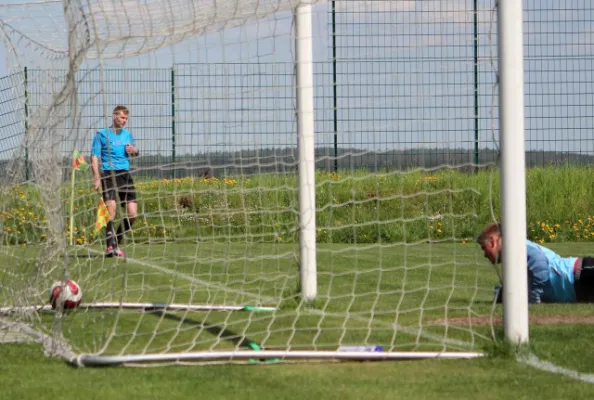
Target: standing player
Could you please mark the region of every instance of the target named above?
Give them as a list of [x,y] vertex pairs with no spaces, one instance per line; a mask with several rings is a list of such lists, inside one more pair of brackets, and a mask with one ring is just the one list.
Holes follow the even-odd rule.
[[[129,115],[129,111],[126,106],[117,105],[113,111],[113,122],[111,127],[99,130],[95,135],[92,145],[91,165],[93,174],[93,185],[95,190],[102,190],[103,198],[108,209],[110,218],[107,224],[105,234],[107,246],[105,257],[124,257],[124,253],[119,246],[123,241],[125,233],[129,231],[137,215],[137,207],[136,192],[130,172],[129,158],[138,156],[139,152],[134,138],[129,130],[125,129]],[[113,228],[117,210],[116,198],[118,194],[121,206],[126,209],[126,214],[116,233]]]

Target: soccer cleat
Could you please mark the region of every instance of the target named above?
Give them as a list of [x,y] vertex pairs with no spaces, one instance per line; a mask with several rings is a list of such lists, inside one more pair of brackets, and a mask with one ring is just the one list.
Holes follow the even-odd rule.
[[113,250],[113,255],[116,257],[125,257],[125,254],[119,247]]
[[112,257],[114,254],[114,250],[112,246],[108,246],[106,249],[105,253],[105,257]]

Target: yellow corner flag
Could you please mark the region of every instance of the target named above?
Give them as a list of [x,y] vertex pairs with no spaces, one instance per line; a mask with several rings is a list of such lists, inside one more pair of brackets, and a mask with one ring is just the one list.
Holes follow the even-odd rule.
[[78,151],[76,149],[73,153],[72,162],[72,167],[74,170],[78,170],[85,171],[87,170],[89,166],[87,162],[85,161],[84,156],[80,155]]
[[102,228],[106,227],[107,223],[109,220],[109,212],[105,203],[102,198],[98,205],[97,216],[95,226],[95,231],[97,232],[101,230]]

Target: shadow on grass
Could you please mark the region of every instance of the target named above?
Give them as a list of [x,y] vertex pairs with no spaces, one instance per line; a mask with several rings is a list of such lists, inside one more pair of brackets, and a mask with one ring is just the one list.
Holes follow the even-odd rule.
[[188,318],[182,318],[176,315],[165,312],[160,310],[150,312],[151,315],[158,316],[174,321],[195,327],[196,328],[202,329],[208,332],[214,336],[219,337],[220,339],[229,341],[240,347],[254,349],[254,347],[260,348],[259,347],[256,342],[243,335],[241,335],[230,330],[219,326],[209,324],[205,321],[196,320]]
[[[262,350],[260,346],[253,340],[243,335],[238,334],[228,329],[215,325],[206,324],[206,322],[188,318],[180,318],[179,316],[165,312],[161,310],[156,310],[148,314],[160,317],[202,329],[219,338],[233,343],[237,346],[257,351]],[[279,359],[258,359],[254,358],[249,360],[250,363],[258,364],[275,363],[279,362]]]

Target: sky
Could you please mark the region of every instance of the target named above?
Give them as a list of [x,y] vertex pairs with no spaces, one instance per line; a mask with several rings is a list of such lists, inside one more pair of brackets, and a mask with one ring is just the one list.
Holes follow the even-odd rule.
[[[90,48],[80,69],[78,96],[82,120],[81,129],[69,130],[63,151],[89,148],[94,131],[110,122],[110,109],[117,104],[127,104],[131,110],[130,127],[146,154],[181,154],[248,149],[294,147],[296,143],[293,16],[290,10],[295,1],[269,0],[218,1],[210,0],[85,0],[79,27],[88,26],[104,45]],[[316,145],[333,147],[335,136],[339,147],[384,151],[414,148],[473,148],[476,137],[473,0],[425,0],[359,1],[337,1],[335,17],[337,116],[337,136],[334,132],[331,15],[328,1],[313,6],[313,57],[314,61]],[[524,23],[526,150],[552,150],[594,154],[594,72],[594,3],[587,0],[524,0]],[[0,77],[28,68],[27,89],[31,114],[62,85],[63,74],[47,70],[65,68],[68,55],[67,29],[61,1],[26,2],[0,0],[0,12],[5,46],[0,47]],[[480,147],[493,147],[498,138],[496,87],[497,53],[496,18],[492,1],[478,0],[478,138]],[[0,157],[15,147],[24,130],[21,120],[24,86],[22,79],[0,80]]]

